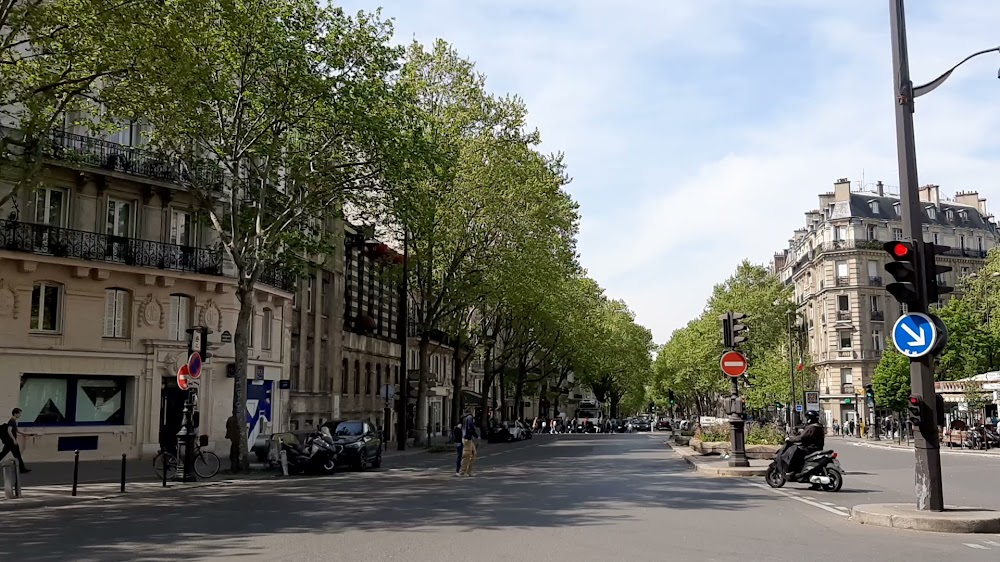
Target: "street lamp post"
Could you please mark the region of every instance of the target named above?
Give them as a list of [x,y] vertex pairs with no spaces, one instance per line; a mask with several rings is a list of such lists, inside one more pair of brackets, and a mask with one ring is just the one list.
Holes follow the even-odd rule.
[[397,408],[397,449],[401,451],[406,449],[407,428],[406,423],[409,395],[407,358],[408,352],[408,337],[409,315],[408,299],[409,293],[408,283],[409,279],[409,245],[410,237],[408,229],[404,228],[402,273],[398,301],[398,337],[400,349],[399,362],[400,375]]
[[[927,254],[922,232],[922,214],[919,194],[913,122],[914,102],[915,98],[933,91],[947,80],[955,69],[972,58],[991,52],[1000,52],[1000,47],[983,50],[967,57],[937,78],[924,85],[914,86],[910,76],[906,34],[904,0],[890,0],[890,28],[891,32],[896,135],[902,221],[905,233],[921,257]],[[918,433],[914,435],[915,457],[915,483],[918,510],[944,511],[939,438],[936,423],[936,408],[932,356],[928,354],[910,361],[911,392],[922,399],[928,410]],[[928,308],[928,288],[925,283],[916,283],[918,300],[910,306],[909,312],[927,313]],[[917,260],[917,279],[927,279],[923,260]]]

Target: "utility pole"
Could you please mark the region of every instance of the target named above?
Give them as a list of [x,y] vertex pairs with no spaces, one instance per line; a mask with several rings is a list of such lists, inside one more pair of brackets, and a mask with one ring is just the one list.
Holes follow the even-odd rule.
[[[904,236],[910,239],[918,256],[924,257],[927,251],[922,232],[922,210],[920,205],[913,123],[914,101],[914,87],[910,76],[903,0],[890,0],[890,13],[896,134],[901,208]],[[939,436],[935,420],[937,419],[932,356],[928,355],[910,359],[911,394],[920,397],[927,406],[929,419],[920,424],[920,431],[915,433],[915,484],[918,510],[943,511],[944,507]],[[927,260],[916,259],[917,271],[915,289],[919,297],[909,308],[909,312],[927,313],[929,303],[925,269]]]
[[398,299],[398,337],[400,349],[399,363],[400,375],[397,408],[397,448],[401,451],[405,450],[407,429],[406,424],[407,410],[409,397],[408,392],[402,392],[403,387],[408,389],[408,369],[407,365],[408,345],[408,327],[409,323],[408,304],[409,254],[408,250],[409,242],[409,231],[404,227],[403,256],[403,268]]

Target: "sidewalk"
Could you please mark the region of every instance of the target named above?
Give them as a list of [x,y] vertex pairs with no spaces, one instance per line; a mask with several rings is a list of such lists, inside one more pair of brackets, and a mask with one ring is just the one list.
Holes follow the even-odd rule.
[[[87,501],[103,500],[139,494],[170,493],[202,487],[245,483],[282,477],[280,472],[260,463],[251,463],[251,472],[234,476],[223,470],[214,479],[187,483],[168,481],[167,489],[162,487],[162,481],[156,476],[151,459],[129,459],[126,466],[126,491],[124,495],[120,492],[121,472],[121,461],[80,461],[78,495],[72,497],[73,462],[35,463],[29,466],[33,472],[21,476],[22,496],[8,501],[0,491],[0,512],[19,509],[65,506]],[[392,448],[383,452],[383,460],[399,459],[428,452],[426,448],[409,446],[402,452]]]
[[[828,436],[829,439],[855,444],[855,445],[910,450],[914,449],[911,441],[909,445],[905,440],[898,444],[896,440],[879,440],[865,439],[856,437]],[[1000,456],[1000,448],[992,448],[988,450],[979,450],[957,447],[950,447],[942,444],[941,451],[961,454],[990,455]]]
[[698,473],[718,477],[742,477],[747,478],[764,476],[771,461],[763,459],[749,459],[750,467],[729,467],[729,460],[715,455],[701,455],[690,448],[666,442],[664,443],[695,468]]

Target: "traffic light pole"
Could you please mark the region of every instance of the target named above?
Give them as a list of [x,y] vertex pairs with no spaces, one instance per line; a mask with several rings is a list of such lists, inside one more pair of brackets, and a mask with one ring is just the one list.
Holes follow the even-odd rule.
[[[904,0],[890,0],[890,15],[894,88],[895,92],[895,115],[901,210],[904,233],[911,241],[918,256],[924,256],[926,251],[922,229],[922,213],[919,196],[913,121],[914,103],[914,89],[909,70],[904,7]],[[915,449],[915,483],[918,510],[943,511],[944,507],[939,437],[936,422],[937,417],[932,360],[931,353],[910,360],[911,392],[922,399],[928,407],[918,432],[914,433]],[[928,309],[928,290],[925,272],[925,260],[919,258],[916,263],[918,281],[915,285],[919,298],[910,308],[910,312],[926,313]]]

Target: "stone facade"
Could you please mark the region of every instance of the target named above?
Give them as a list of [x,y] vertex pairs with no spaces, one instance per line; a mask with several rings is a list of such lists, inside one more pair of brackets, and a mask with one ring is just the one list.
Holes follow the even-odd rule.
[[[883,269],[889,258],[882,246],[887,241],[904,239],[897,197],[890,194],[880,181],[872,190],[853,187],[849,180],[836,181],[833,192],[819,195],[819,208],[806,213],[806,226],[795,231],[787,249],[775,255],[773,268],[784,282],[793,287],[806,349],[817,371],[821,404],[828,426],[835,420],[842,423],[850,419],[870,420],[870,412],[863,398],[863,386],[868,384],[887,344],[889,330],[902,312],[900,304],[882,288],[893,279]],[[939,277],[939,283],[954,287],[959,277],[974,273],[983,266],[986,253],[998,245],[998,232],[992,216],[986,212],[985,201],[976,192],[959,192],[953,200],[940,199],[938,186],[930,185],[920,189],[924,218],[924,240],[953,248],[947,254],[938,257],[938,263],[951,266],[954,270]]]

